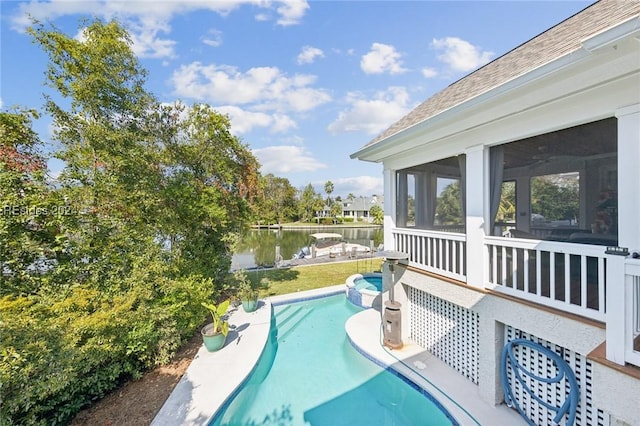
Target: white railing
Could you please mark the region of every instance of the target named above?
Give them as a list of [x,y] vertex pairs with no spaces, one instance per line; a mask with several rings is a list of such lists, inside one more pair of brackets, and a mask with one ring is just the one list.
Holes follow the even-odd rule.
[[625,263],[625,299],[627,304],[626,309],[625,327],[626,331],[625,342],[625,361],[640,367],[640,260],[636,259],[627,259]]
[[462,233],[456,233],[404,228],[393,230],[394,242],[394,249],[409,254],[409,265],[431,272],[461,281],[466,282],[466,236]]
[[485,237],[485,245],[488,264],[485,268],[485,279],[487,288],[520,298],[600,321],[605,321],[605,246],[567,243],[511,238]]

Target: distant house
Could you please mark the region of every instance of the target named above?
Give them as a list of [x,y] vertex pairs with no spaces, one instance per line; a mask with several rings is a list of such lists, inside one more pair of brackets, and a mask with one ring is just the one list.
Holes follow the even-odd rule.
[[[516,337],[541,344],[559,354],[570,366],[581,388],[576,425],[640,425],[640,166],[640,1],[599,1],[435,94],[355,153],[351,157],[383,164],[385,197],[384,249],[404,252],[409,258],[404,268],[396,268],[395,299],[402,304],[402,338],[426,348],[478,387],[478,397],[491,405],[505,402],[501,382],[506,376],[514,384],[513,372],[502,366],[501,352]],[[522,392],[516,397],[533,424],[552,424],[553,412]],[[527,349],[520,353],[524,368],[541,377],[550,374],[546,363]],[[565,388],[539,384],[550,404],[566,399]],[[392,276],[385,266],[386,281]]]
[[[353,218],[353,222],[366,222],[370,223],[374,220],[370,213],[370,209],[375,205],[377,205],[384,209],[384,197],[373,194],[371,197],[363,197],[363,196],[342,200],[342,212],[341,217],[346,218]],[[332,217],[330,206],[325,205],[322,211],[317,212],[317,217],[325,217],[329,218]]]
[[355,222],[359,221],[372,222],[373,218],[370,214],[371,208],[375,205],[377,205],[384,209],[384,197],[382,196],[374,195],[370,197],[359,197],[342,201],[342,216],[346,218],[353,218]]

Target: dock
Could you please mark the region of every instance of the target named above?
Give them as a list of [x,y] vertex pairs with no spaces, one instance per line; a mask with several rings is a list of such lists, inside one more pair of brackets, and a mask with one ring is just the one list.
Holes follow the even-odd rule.
[[259,271],[277,269],[285,269],[300,266],[306,266],[331,263],[337,263],[355,261],[372,261],[377,258],[380,258],[374,253],[359,253],[356,255],[344,255],[338,254],[335,256],[319,256],[314,258],[310,257],[304,257],[306,258],[284,260],[275,265],[266,265],[249,268],[246,268],[247,271]]

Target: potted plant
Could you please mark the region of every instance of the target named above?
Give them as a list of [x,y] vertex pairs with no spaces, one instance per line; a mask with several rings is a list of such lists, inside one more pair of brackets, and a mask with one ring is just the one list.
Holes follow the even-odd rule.
[[256,310],[258,306],[259,291],[252,285],[246,274],[242,271],[238,271],[233,275],[238,285],[238,297],[240,298],[244,311],[248,313],[252,312]]
[[209,310],[212,318],[212,323],[207,324],[200,330],[203,337],[204,344],[208,351],[213,352],[218,350],[223,347],[228,333],[229,327],[228,321],[223,317],[229,307],[230,301],[226,300],[216,306],[215,304],[202,302],[202,306]]

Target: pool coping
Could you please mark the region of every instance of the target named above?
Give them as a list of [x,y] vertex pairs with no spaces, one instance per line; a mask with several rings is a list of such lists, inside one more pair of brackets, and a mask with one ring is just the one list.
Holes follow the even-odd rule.
[[271,297],[260,301],[258,309],[251,313],[246,313],[240,305],[228,310],[230,329],[225,346],[216,352],[210,352],[202,345],[181,379],[151,422],[151,426],[200,425],[208,425],[220,409],[237,391],[253,371],[266,345],[271,327],[272,306],[320,298],[338,294],[344,294],[344,283],[334,286]]
[[[253,371],[266,345],[270,332],[273,306],[321,298],[345,293],[345,283],[333,286],[272,297],[260,301],[258,309],[251,313],[244,312],[241,306],[230,309],[229,314],[230,332],[224,347],[216,352],[210,352],[202,345],[187,370],[152,421],[151,426],[208,425],[218,412],[237,392]],[[392,355],[380,345],[380,311],[370,308],[355,314],[346,321],[345,328],[349,342],[361,355],[384,368],[391,369],[428,393],[461,425],[475,425],[466,412],[442,396],[440,388],[456,401],[464,401],[465,409],[483,424],[496,424],[525,425],[524,420],[514,411],[502,406],[494,407],[482,401],[478,393],[477,387],[427,351],[417,345],[409,343]],[[428,377],[398,360],[402,360],[409,364],[417,361],[425,364]]]
[[381,312],[375,309],[367,309],[350,317],[345,324],[345,330],[350,343],[361,355],[380,366],[389,370],[404,380],[411,382],[410,386],[421,388],[426,393],[425,397],[434,400],[452,416],[459,425],[482,425],[507,424],[515,426],[521,425],[526,426],[526,421],[516,412],[503,405],[493,406],[483,401],[480,397],[478,387],[425,349],[414,343],[408,341],[400,350],[392,350],[384,347],[381,343]]

